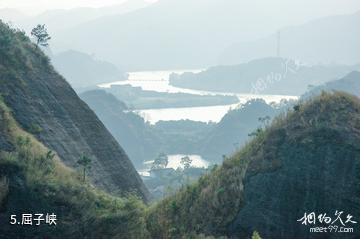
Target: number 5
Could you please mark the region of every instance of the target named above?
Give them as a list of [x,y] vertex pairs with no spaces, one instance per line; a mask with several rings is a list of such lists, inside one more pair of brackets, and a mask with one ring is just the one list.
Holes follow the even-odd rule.
[[16,215],[11,215],[10,220],[10,224],[14,225],[15,223],[16,225],[17,220],[16,219]]

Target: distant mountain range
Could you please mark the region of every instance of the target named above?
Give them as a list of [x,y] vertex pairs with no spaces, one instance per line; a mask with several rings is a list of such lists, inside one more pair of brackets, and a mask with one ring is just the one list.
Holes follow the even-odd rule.
[[57,37],[60,32],[66,29],[72,28],[79,25],[104,16],[115,15],[119,15],[123,14],[140,9],[149,5],[151,3],[141,0],[131,0],[121,4],[116,5],[97,8],[84,7],[71,9],[60,9],[48,10],[44,12],[34,16],[26,15],[19,11],[12,9],[0,9],[0,19],[7,21],[11,21],[14,25],[22,28],[28,32],[35,26],[38,24],[46,24],[48,29],[49,33],[55,37]]
[[[230,0],[225,2],[221,0],[161,0],[150,6],[128,14],[105,16],[77,26],[58,35],[52,46],[57,48],[76,49],[86,52],[93,53],[117,65],[123,65],[131,70],[200,68],[219,64],[218,58],[228,47],[237,42],[250,42],[268,35],[287,24],[293,24],[311,20],[306,9],[300,6],[297,10],[285,11],[278,15],[279,9],[266,2],[266,13],[257,11],[257,2]],[[337,17],[324,18],[326,29],[322,25],[310,24],[314,26],[313,32],[301,31],[296,27],[291,34],[299,39],[299,52],[303,52],[302,45],[313,44],[313,48],[309,48],[308,53],[312,50],[324,58],[328,56],[325,49],[331,49],[331,56],[351,54],[350,49],[357,48],[358,31],[356,27],[358,21],[356,17],[343,16],[347,19],[345,23]],[[270,55],[260,47],[254,49],[254,53],[250,59],[256,59],[259,52],[266,56],[276,56],[276,40],[266,44],[272,50]],[[345,60],[353,62],[359,62],[355,56],[348,59],[341,57],[337,61],[341,63]],[[280,6],[285,8],[294,9],[288,1],[281,1]],[[287,42],[284,30],[283,44],[284,57]],[[342,46],[341,36],[348,41]],[[234,63],[240,63],[250,58],[240,59]],[[317,36],[329,36],[318,40]],[[246,55],[232,51],[239,56]],[[331,26],[331,36],[327,33]],[[325,62],[333,61],[332,57]],[[314,39],[314,43],[306,39]],[[264,18],[266,14],[272,17]],[[323,41],[325,45],[318,45]],[[222,59],[228,59],[225,55]],[[319,7],[313,10],[318,11]],[[310,2],[308,6],[314,3]],[[343,50],[347,50],[342,54]]]
[[360,47],[358,43],[360,40],[360,28],[358,27],[360,20],[360,11],[350,15],[342,15],[326,17],[311,21],[302,25],[287,27],[280,29],[279,34],[275,33],[257,41],[240,41],[227,48],[219,57],[218,64],[237,64],[255,59],[273,56],[277,56],[277,45],[279,36],[279,52],[281,57],[287,58],[296,59],[313,64],[356,64],[360,62]]
[[[120,5],[96,9],[90,8],[78,8],[71,10],[51,10],[34,17],[24,16],[15,11],[0,11],[0,18],[13,19],[15,25],[24,28],[27,32],[38,23],[46,24],[53,38],[50,44],[55,53],[72,49],[96,56],[128,70],[180,69],[189,68],[202,68],[222,64],[237,64],[260,58],[277,56],[277,36],[276,31],[280,28],[280,56],[287,58],[297,59],[314,64],[321,63],[354,64],[360,62],[357,53],[360,34],[357,25],[359,21],[360,12],[354,14],[324,17],[334,12],[319,8],[314,8],[311,15],[307,10],[314,2],[310,1],[305,9],[301,4],[295,11],[292,3],[285,1],[276,4],[264,3],[265,12],[258,11],[257,2],[230,0],[225,2],[221,0],[160,0],[152,5],[141,0],[125,2]],[[282,7],[289,10],[278,14],[279,9],[275,5]],[[292,27],[284,27],[284,22]],[[298,24],[304,22],[309,22],[303,25]],[[318,20],[311,20],[318,16]]]
[[224,66],[219,66],[213,67],[199,73],[185,73],[180,75],[172,74],[170,77],[170,84],[180,87],[204,90],[230,92],[242,93],[265,94],[294,95],[302,95],[310,86],[319,85],[327,81],[338,79],[352,71],[360,69],[360,65],[349,66],[345,65],[308,65],[290,59],[270,57],[258,59],[243,64]]
[[360,97],[360,73],[359,71],[355,71],[338,80],[328,82],[324,84],[318,86],[314,88],[309,92],[304,95],[304,98],[307,98],[309,96],[320,94],[323,91],[341,91],[349,93],[357,96]]
[[69,82],[72,86],[74,88],[78,90],[89,87],[94,87],[98,84],[124,80],[127,79],[127,73],[126,73],[118,67],[108,62],[95,59],[91,56],[85,53],[83,53],[76,51],[71,50],[57,54],[52,57],[52,62],[59,73],[63,75]]

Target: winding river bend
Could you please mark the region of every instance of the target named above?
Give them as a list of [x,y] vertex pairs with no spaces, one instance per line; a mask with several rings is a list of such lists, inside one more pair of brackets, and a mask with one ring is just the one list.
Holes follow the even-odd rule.
[[138,110],[134,111],[141,116],[147,121],[153,124],[161,120],[167,121],[172,120],[180,120],[185,119],[204,122],[219,122],[224,115],[230,110],[235,108],[240,104],[242,104],[252,99],[260,98],[264,100],[268,103],[273,102],[279,102],[283,99],[297,99],[297,96],[277,95],[263,95],[241,94],[207,91],[195,90],[171,86],[169,83],[169,78],[172,73],[180,74],[186,72],[190,72],[197,73],[203,70],[200,69],[189,70],[183,70],[150,71],[138,72],[130,72],[128,80],[108,83],[99,85],[99,87],[108,88],[114,85],[130,85],[136,87],[140,87],[144,90],[172,93],[186,93],[200,95],[236,95],[239,99],[239,104],[234,104],[217,106],[196,107],[174,108],[154,109]]

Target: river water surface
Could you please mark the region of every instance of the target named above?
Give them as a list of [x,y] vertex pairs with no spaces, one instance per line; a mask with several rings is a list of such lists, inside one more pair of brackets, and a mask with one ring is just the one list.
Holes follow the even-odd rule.
[[[264,100],[268,103],[275,102],[279,102],[283,99],[295,99],[299,98],[295,96],[273,95],[263,95],[237,94],[229,92],[216,92],[196,90],[182,88],[171,86],[169,83],[169,77],[171,73],[176,73],[180,74],[186,72],[198,73],[202,70],[170,70],[168,71],[157,71],[135,72],[130,72],[128,80],[108,83],[99,85],[99,87],[108,88],[114,85],[130,85],[136,87],[140,87],[144,90],[172,93],[186,93],[200,95],[233,95],[237,96],[239,100],[239,104],[233,104],[216,106],[196,107],[174,108],[156,109],[138,110],[134,112],[140,115],[147,121],[153,124],[161,120],[167,121],[170,120],[180,120],[185,119],[204,122],[219,122],[228,111],[237,107],[241,104],[245,103],[250,100],[260,98]],[[208,167],[209,163],[199,155],[188,155],[192,160],[192,167]],[[181,167],[180,161],[184,155],[179,154],[177,155],[168,155],[169,159],[169,163],[167,167],[176,169],[176,168]],[[152,161],[148,161],[144,169],[139,171],[140,174],[144,176],[148,176]]]
[[154,109],[139,110],[133,111],[152,124],[153,124],[161,120],[167,121],[172,120],[180,120],[185,119],[204,122],[219,122],[228,111],[235,108],[241,104],[245,103],[250,100],[260,98],[264,100],[268,103],[274,102],[278,103],[283,99],[295,99],[299,98],[295,96],[277,95],[263,95],[239,94],[228,92],[219,92],[207,91],[188,89],[171,86],[169,83],[169,76],[173,73],[180,74],[186,72],[190,72],[197,73],[202,71],[201,69],[194,70],[178,70],[156,71],[134,72],[130,72],[128,80],[98,85],[103,88],[108,88],[114,85],[130,85],[136,87],[140,87],[144,90],[172,93],[186,93],[200,95],[236,95],[239,99],[239,104],[233,104],[216,106],[194,107],[176,108]]

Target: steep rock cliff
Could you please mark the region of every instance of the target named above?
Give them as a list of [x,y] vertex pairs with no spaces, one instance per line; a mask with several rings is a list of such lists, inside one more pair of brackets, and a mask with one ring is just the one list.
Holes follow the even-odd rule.
[[[137,192],[146,200],[148,192],[127,156],[123,150],[97,117],[90,109],[76,94],[64,78],[59,75],[53,68],[48,59],[23,33],[11,29],[0,22],[0,93],[6,105],[10,107],[15,118],[21,127],[35,135],[43,143],[52,150],[56,151],[65,164],[72,167],[77,167],[76,162],[82,154],[92,158],[92,165],[90,176],[94,184],[114,194],[120,194],[126,192]],[[1,137],[0,142],[5,145]]]

